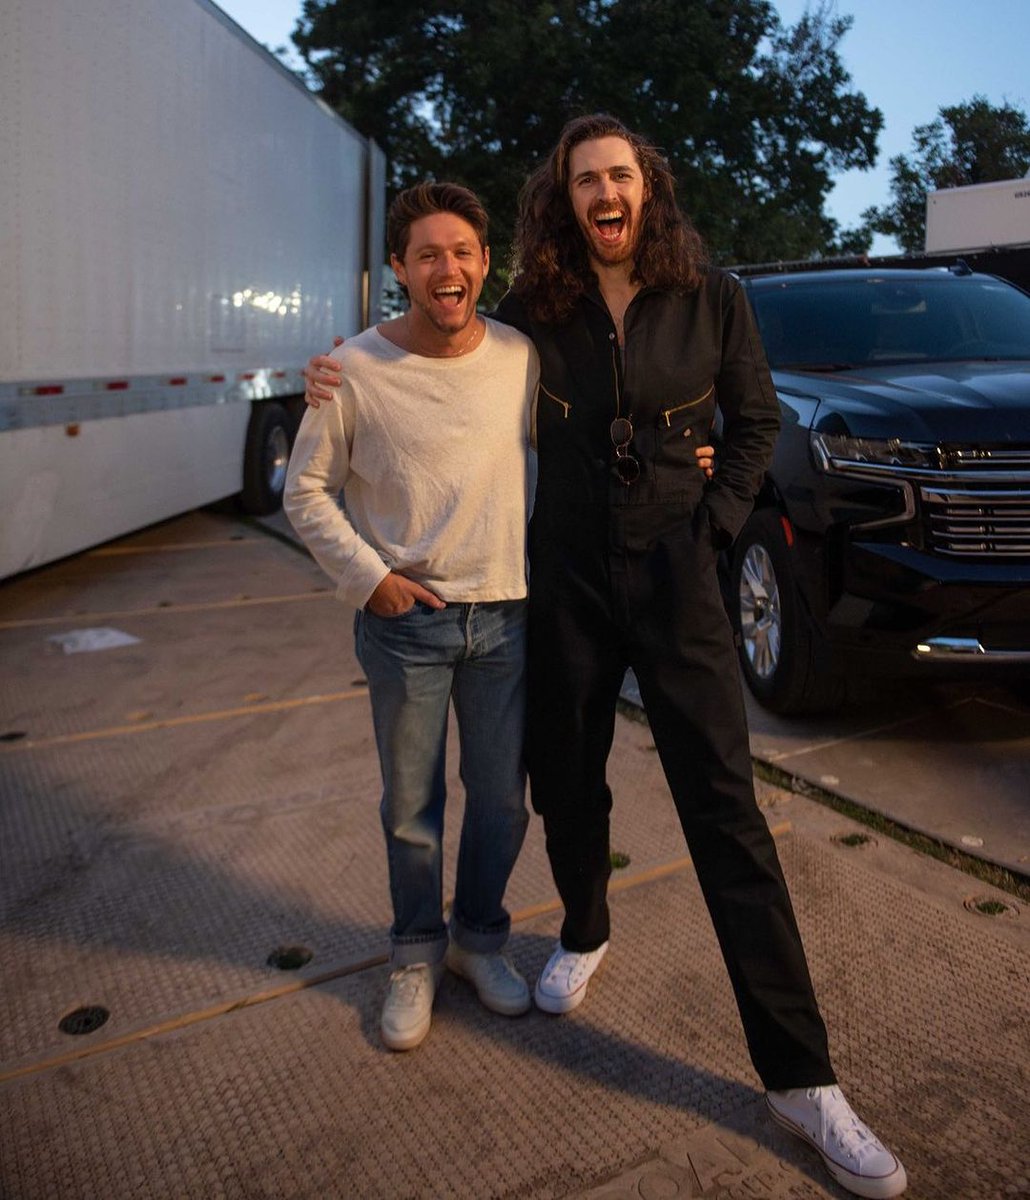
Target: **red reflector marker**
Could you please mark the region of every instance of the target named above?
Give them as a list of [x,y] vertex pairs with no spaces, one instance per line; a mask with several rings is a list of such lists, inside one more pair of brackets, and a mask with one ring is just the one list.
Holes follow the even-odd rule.
[[781,515],[780,519],[788,549],[794,545],[794,536],[792,526],[789,520],[786,516]]
[[128,390],[129,386],[129,382],[126,380],[107,381],[105,385],[106,390],[114,391],[115,390]]
[[226,377],[223,373],[218,375],[213,375],[208,377],[207,381],[213,383],[218,383],[226,381]]
[[33,388],[33,394],[42,396],[63,394],[65,388],[61,385],[46,385]]
[[246,372],[241,374],[237,377],[241,380],[250,381],[256,379],[256,372]]
[[187,382],[187,377],[175,377],[168,380],[168,385],[173,386],[184,386]]

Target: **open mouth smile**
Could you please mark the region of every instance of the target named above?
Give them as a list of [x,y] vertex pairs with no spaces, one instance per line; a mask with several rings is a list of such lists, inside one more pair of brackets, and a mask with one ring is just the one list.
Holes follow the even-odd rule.
[[620,208],[600,210],[594,214],[592,221],[593,226],[601,240],[615,242],[620,238],[625,227],[625,212]]
[[448,284],[432,289],[431,296],[440,304],[448,308],[459,308],[465,299],[467,289],[461,284]]

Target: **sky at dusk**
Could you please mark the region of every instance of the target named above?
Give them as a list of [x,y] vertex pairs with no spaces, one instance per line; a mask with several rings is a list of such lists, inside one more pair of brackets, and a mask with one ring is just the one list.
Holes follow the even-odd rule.
[[[933,119],[940,107],[967,101],[975,94],[983,94],[994,106],[1006,102],[1030,112],[1030,76],[1026,52],[1030,42],[1030,0],[984,0],[976,5],[967,0],[837,0],[836,12],[854,17],[853,26],[840,45],[841,56],[854,84],[885,116],[876,168],[866,172],[854,171],[837,177],[826,210],[844,226],[856,224],[864,208],[889,201],[889,158],[910,151],[912,129]],[[301,10],[301,0],[221,0],[219,6],[258,40],[269,47],[290,46],[289,37]],[[775,0],[783,23],[794,24],[808,6],[807,0]],[[891,253],[897,249],[891,240],[879,237],[874,241],[874,253]]]

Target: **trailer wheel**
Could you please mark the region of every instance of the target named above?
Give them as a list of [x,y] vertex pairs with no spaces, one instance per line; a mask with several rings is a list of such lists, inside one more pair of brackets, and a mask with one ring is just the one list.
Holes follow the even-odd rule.
[[290,420],[286,410],[281,404],[267,401],[253,405],[245,443],[243,471],[243,487],[240,494],[241,503],[246,512],[256,515],[266,515],[278,510],[282,502],[290,451]]

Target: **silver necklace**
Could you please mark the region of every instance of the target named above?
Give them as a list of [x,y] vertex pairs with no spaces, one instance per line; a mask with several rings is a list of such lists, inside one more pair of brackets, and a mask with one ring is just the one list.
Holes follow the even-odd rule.
[[[473,316],[473,329],[469,336],[457,349],[440,353],[431,353],[427,356],[436,357],[457,357],[465,354],[470,349],[480,330],[480,324],[478,316]],[[417,344],[411,323],[410,312],[405,316],[408,327],[409,339],[413,345]]]

